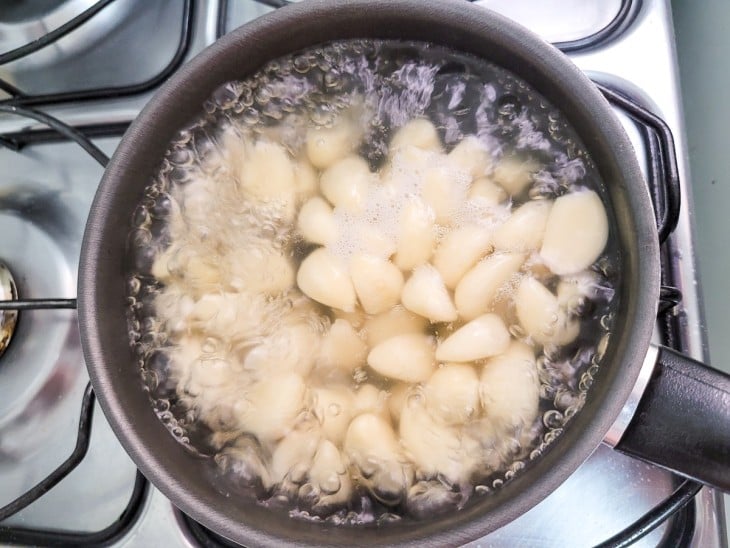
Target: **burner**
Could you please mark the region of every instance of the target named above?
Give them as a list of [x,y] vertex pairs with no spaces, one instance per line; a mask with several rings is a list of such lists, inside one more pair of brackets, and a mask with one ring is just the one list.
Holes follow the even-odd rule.
[[[0,311],[0,355],[1,357],[9,345],[14,333],[18,315],[18,311]],[[0,262],[0,300],[8,300],[17,299],[18,295],[14,279],[10,271],[4,263]]]

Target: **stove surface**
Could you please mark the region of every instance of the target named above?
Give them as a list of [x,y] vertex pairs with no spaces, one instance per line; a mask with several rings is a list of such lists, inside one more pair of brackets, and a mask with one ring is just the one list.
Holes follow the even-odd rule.
[[[76,312],[69,310],[22,310],[13,342],[0,361],[0,507],[40,481],[74,449],[82,395],[88,381],[79,344]],[[0,147],[0,260],[12,268],[21,298],[74,298],[81,234],[102,168],[73,142],[46,142],[26,147],[21,153]],[[668,123],[675,136],[682,187],[682,208],[678,227],[671,237],[671,268],[684,296],[679,312],[683,327],[681,343],[690,355],[703,359],[703,324],[698,303],[691,225],[692,205],[688,188],[685,135],[681,115],[671,15],[667,0],[645,0],[623,20],[615,38],[591,51],[571,53],[573,60],[594,79],[634,98]],[[560,488],[524,516],[469,546],[583,546],[597,544],[631,524],[672,493],[680,481],[668,472],[623,455],[603,445]],[[42,69],[44,60],[0,66],[0,76],[32,94],[64,93],[113,87],[120,88],[148,80],[165,71],[179,50],[186,23],[185,3],[169,0],[157,3],[117,0],[118,18],[97,38],[87,37],[80,51],[75,45],[56,51],[51,70]],[[136,469],[113,435],[99,408],[95,411],[89,452],[79,467],[43,497],[2,524],[6,526],[97,532],[115,521],[124,510],[133,491]],[[620,0],[596,1],[482,0],[476,3],[501,11],[554,42],[567,43],[595,33],[612,23],[628,3]],[[126,533],[115,541],[116,546],[199,546],[178,511],[153,487],[144,501],[141,516]],[[150,91],[85,102],[61,102],[42,109],[73,125],[86,126],[101,136],[129,122],[152,95]],[[184,56],[186,60],[214,40],[219,26],[228,31],[272,9],[253,0],[230,2],[195,0]],[[721,528],[722,504],[714,492],[704,487],[696,499],[692,547],[726,547]],[[649,163],[640,127],[621,110],[617,110],[645,169]],[[656,546],[677,532],[671,519],[638,542],[637,546]],[[24,118],[0,115],[0,134],[38,126]],[[95,138],[95,142],[110,156],[118,142],[118,136]],[[0,8],[0,31],[9,24]],[[135,57],[144,61],[138,68],[129,63]]]

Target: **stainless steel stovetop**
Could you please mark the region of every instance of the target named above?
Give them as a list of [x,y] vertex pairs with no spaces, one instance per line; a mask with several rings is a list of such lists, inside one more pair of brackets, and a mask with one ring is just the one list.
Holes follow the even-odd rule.
[[[36,98],[25,101],[95,136],[95,143],[111,155],[127,122],[132,120],[167,74],[211,42],[220,34],[272,9],[279,0],[157,0],[104,0],[110,3],[81,26],[41,51],[4,64],[0,53],[0,79]],[[692,242],[692,208],[671,15],[668,0],[483,0],[476,2],[502,12],[569,50],[573,60],[594,79],[627,96],[665,120],[674,134],[680,175],[682,206],[677,227],[670,240],[667,267],[684,298],[676,310],[680,330],[678,344],[697,359],[707,358]],[[22,298],[73,298],[84,222],[103,169],[74,143],[58,139],[33,121],[4,114],[0,118],[0,135],[11,141],[28,142],[20,152],[0,147],[0,260],[12,270]],[[0,360],[0,508],[39,482],[74,450],[81,398],[88,381],[81,352],[75,310],[23,310],[12,343]],[[476,542],[472,546],[585,546],[598,544],[625,528],[667,498],[681,482],[671,474],[600,446],[589,460],[554,493],[520,519]],[[119,519],[133,494],[136,472],[98,408],[93,420],[90,449],[78,467],[39,500],[0,524],[0,540],[4,527],[89,532],[104,530]],[[0,52],[5,52],[41,36],[98,2],[94,0],[11,0],[0,7]],[[111,540],[115,546],[200,546],[179,512],[153,487],[141,500],[140,516]],[[690,546],[726,547],[721,498],[705,487],[695,499],[693,510],[667,521],[636,544],[654,547],[685,531]],[[642,128],[620,109],[616,109],[645,167],[650,168]],[[585,38],[598,32],[606,35],[598,46],[586,49]]]

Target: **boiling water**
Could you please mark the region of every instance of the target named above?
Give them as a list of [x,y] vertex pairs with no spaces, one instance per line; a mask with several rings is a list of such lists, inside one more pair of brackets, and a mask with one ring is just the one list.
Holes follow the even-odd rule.
[[[388,403],[402,397],[405,405],[420,409],[427,397],[423,383],[406,383],[381,375],[363,363],[350,371],[322,368],[312,363],[319,349],[300,345],[290,329],[301,329],[312,340],[321,340],[338,319],[346,319],[366,341],[369,317],[359,309],[348,313],[324,306],[300,294],[292,280],[301,263],[314,248],[296,229],[296,214],[319,177],[306,160],[307,130],[334,127],[346,118],[371,173],[400,180],[395,193],[373,179],[358,209],[336,208],[333,215],[337,235],[326,248],[343,262],[365,251],[388,258],[393,248],[373,245],[366,235],[376,233],[384,242],[396,241],[404,206],[424,189],[406,160],[388,148],[396,130],[417,118],[431,120],[447,152],[463,140],[475,138],[495,162],[513,156],[534,167],[529,186],[501,204],[467,200],[472,177],[455,174],[448,198],[455,204],[445,225],[436,224],[436,241],[458,228],[475,223],[494,231],[523,203],[554,198],[585,187],[607,196],[591,158],[563,116],[524,82],[493,64],[434,45],[405,42],[347,41],[305,51],[271,62],[251,78],[222,85],[203,106],[200,118],[177,134],[133,217],[129,241],[128,315],[130,340],[154,409],[173,435],[190,450],[209,457],[211,481],[224,493],[250,497],[303,518],[351,524],[425,517],[465,505],[472,496],[486,496],[526,468],[552,444],[583,405],[608,342],[616,300],[618,251],[610,244],[589,270],[571,279],[577,289],[566,305],[571,317],[580,319],[580,335],[567,345],[535,345],[540,412],[533,422],[475,438],[479,461],[467,475],[425,470],[412,462],[404,451],[391,468],[358,466],[345,456],[317,482],[308,476],[320,429],[326,420],[336,420],[343,407],[324,390],[331,385],[348,388],[361,410],[397,422],[388,412]],[[272,377],[285,384],[295,377],[278,377],[271,363],[292,358],[309,383],[290,418],[302,440],[284,473],[277,471],[276,451],[285,432],[257,436],[242,429],[237,417],[254,415],[261,399],[254,390]],[[293,202],[260,188],[253,198],[240,190],[241,178],[256,142],[282,143],[301,189]],[[514,318],[513,291],[526,276],[538,276],[543,266],[534,252],[502,288],[497,299],[513,339],[534,343]],[[464,323],[459,321],[426,323],[424,330],[440,343]],[[476,413],[458,431],[465,436],[483,427]],[[419,157],[431,169],[443,168],[437,154]],[[545,286],[555,293],[561,278],[543,274]],[[268,163],[263,179],[276,185],[277,171]],[[275,398],[279,385],[261,393]],[[260,352],[267,340],[276,351]],[[344,498],[342,482],[351,484]],[[333,445],[341,451],[341,435]],[[455,456],[467,459],[466,449]]]

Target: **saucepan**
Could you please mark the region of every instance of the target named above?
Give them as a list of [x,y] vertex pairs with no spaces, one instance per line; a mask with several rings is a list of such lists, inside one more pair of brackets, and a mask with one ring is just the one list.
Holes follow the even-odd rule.
[[[554,490],[605,440],[620,450],[720,489],[730,490],[730,377],[651,341],[659,301],[660,279],[659,243],[649,193],[630,142],[608,104],[592,82],[558,50],[508,19],[460,0],[306,0],[264,16],[228,34],[186,64],[160,88],[127,131],[106,170],[90,211],[83,244],[78,291],[79,316],[84,354],[96,395],[119,440],[143,474],[177,506],[196,520],[224,536],[248,546],[293,544],[338,545],[382,544],[411,545],[456,545],[479,537],[520,516]],[[173,438],[153,410],[129,342],[125,305],[126,244],[132,215],[175,133],[201,113],[204,101],[223,83],[247,76],[272,59],[327,41],[352,38],[404,39],[430,42],[482,57],[517,74],[565,114],[588,149],[605,184],[615,225],[611,237],[620,250],[622,278],[613,332],[585,403],[553,446],[500,490],[471,500],[463,509],[424,520],[354,527],[303,521],[248,501],[227,499],[209,480],[204,461]]]

